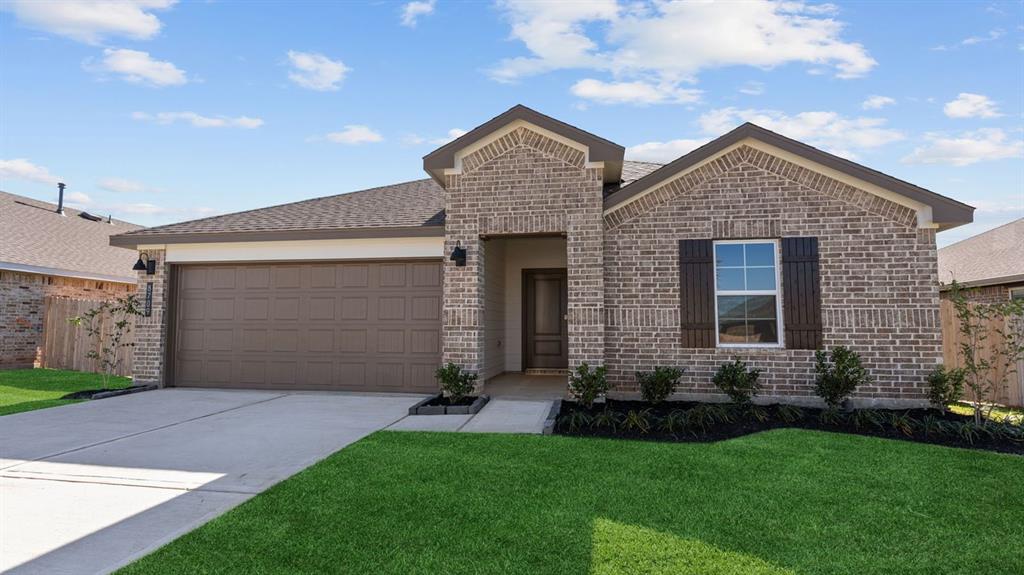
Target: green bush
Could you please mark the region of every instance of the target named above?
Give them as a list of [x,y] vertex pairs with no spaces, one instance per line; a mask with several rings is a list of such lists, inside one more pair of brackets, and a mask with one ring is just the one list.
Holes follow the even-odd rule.
[[803,411],[800,407],[792,405],[782,404],[777,406],[776,410],[776,414],[779,419],[788,424],[791,424],[803,419],[804,415]]
[[959,400],[963,392],[966,372],[960,368],[947,369],[944,365],[940,365],[928,375],[928,397],[933,406],[939,410],[946,411],[949,405]]
[[459,366],[450,362],[449,363],[437,369],[435,373],[435,377],[439,382],[442,390],[450,399],[454,403],[472,394],[475,388],[475,383],[478,377],[477,374],[465,371]]
[[835,410],[841,407],[858,386],[870,383],[871,379],[862,364],[860,356],[855,352],[844,346],[838,346],[832,349],[830,357],[824,350],[818,350],[815,355],[816,361],[815,367],[816,375],[815,392],[823,399],[830,410]]
[[736,358],[732,363],[726,363],[720,366],[713,377],[713,383],[737,405],[748,405],[760,390],[759,377],[762,370],[756,369],[748,369],[746,363]]
[[652,427],[653,420],[656,419],[652,414],[650,409],[645,409],[638,411],[630,409],[622,420],[622,429],[628,431],[634,431],[643,434],[649,433]]
[[607,371],[603,365],[592,369],[585,361],[570,374],[569,383],[570,390],[582,405],[588,408],[592,406],[595,400],[606,395],[608,390]]
[[591,428],[598,429],[604,428],[614,432],[617,430],[621,422],[621,416],[616,412],[610,409],[606,408],[605,409],[595,414],[594,415],[591,420]]
[[646,401],[653,403],[661,403],[674,392],[683,373],[681,369],[674,367],[656,366],[653,372],[636,372],[636,378],[639,384],[642,398]]

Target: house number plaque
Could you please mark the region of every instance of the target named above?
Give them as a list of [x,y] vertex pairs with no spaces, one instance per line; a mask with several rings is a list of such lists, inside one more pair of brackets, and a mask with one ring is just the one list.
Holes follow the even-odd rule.
[[152,313],[153,286],[151,281],[146,284],[145,302],[144,305],[144,314],[146,317],[150,317]]

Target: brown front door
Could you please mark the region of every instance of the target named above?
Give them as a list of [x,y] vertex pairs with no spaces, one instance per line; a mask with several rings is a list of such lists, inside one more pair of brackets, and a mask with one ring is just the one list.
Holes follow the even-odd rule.
[[565,269],[538,269],[536,270],[523,270],[524,315],[523,319],[524,347],[524,369],[564,369],[568,367],[567,292],[567,273]]

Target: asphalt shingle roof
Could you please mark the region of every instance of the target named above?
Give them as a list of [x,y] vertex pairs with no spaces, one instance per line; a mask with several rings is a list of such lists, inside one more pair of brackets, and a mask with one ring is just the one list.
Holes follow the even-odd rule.
[[971,284],[989,283],[993,280],[1018,276],[1024,276],[1024,217],[1015,221],[966,239],[938,250],[939,281],[948,285],[954,277],[959,283]]
[[[398,184],[200,219],[138,230],[128,235],[141,241],[148,236],[179,234],[316,230],[421,227],[426,226],[442,226],[444,222],[444,191],[433,179],[423,179]],[[623,186],[662,166],[654,163],[626,161],[623,168]]]
[[134,251],[109,245],[109,236],[137,230],[140,226],[119,220],[92,221],[81,217],[82,211],[66,207],[64,216],[56,213],[56,205],[22,196],[0,191],[0,269],[24,266],[61,270],[68,273],[60,275],[118,278],[128,282],[136,282],[135,274],[131,269],[138,257]]

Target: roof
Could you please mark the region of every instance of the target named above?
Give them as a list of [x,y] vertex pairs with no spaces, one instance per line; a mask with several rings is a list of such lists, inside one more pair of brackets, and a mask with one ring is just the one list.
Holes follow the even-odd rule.
[[619,182],[625,148],[620,145],[522,105],[517,105],[484,123],[456,139],[435,150],[423,158],[423,167],[435,180],[442,184],[444,171],[454,167],[457,153],[513,122],[524,121],[588,147],[588,162],[604,162],[604,181],[608,183]]
[[[430,178],[274,206],[142,229],[111,238],[111,244],[126,247],[149,244],[230,241],[253,241],[342,238],[348,237],[441,236],[444,232],[444,189]],[[635,179],[661,165],[647,162],[624,162],[623,179],[628,174]]]
[[625,186],[605,199],[605,209],[611,209],[659,185],[668,178],[693,167],[747,138],[752,138],[860,180],[907,197],[932,208],[932,220],[941,230],[972,222],[974,208],[968,205],[818,149],[748,122],[637,180],[633,185]]
[[1024,282],[1024,217],[1017,220],[958,242],[938,250],[939,281],[945,284],[951,283],[953,279],[966,286],[979,286],[1018,282]]
[[145,244],[227,241],[255,241],[340,238],[349,237],[443,236],[444,212],[443,189],[431,179],[422,179],[398,184],[206,218],[144,229],[112,238],[112,244],[130,247]]
[[108,222],[106,218],[96,221],[85,218],[80,210],[64,208],[65,215],[56,214],[56,205],[22,196],[0,191],[0,269],[24,271],[54,275],[135,283],[136,275],[131,269],[138,256],[131,251],[109,245],[112,235],[140,229],[140,226],[115,219]]

